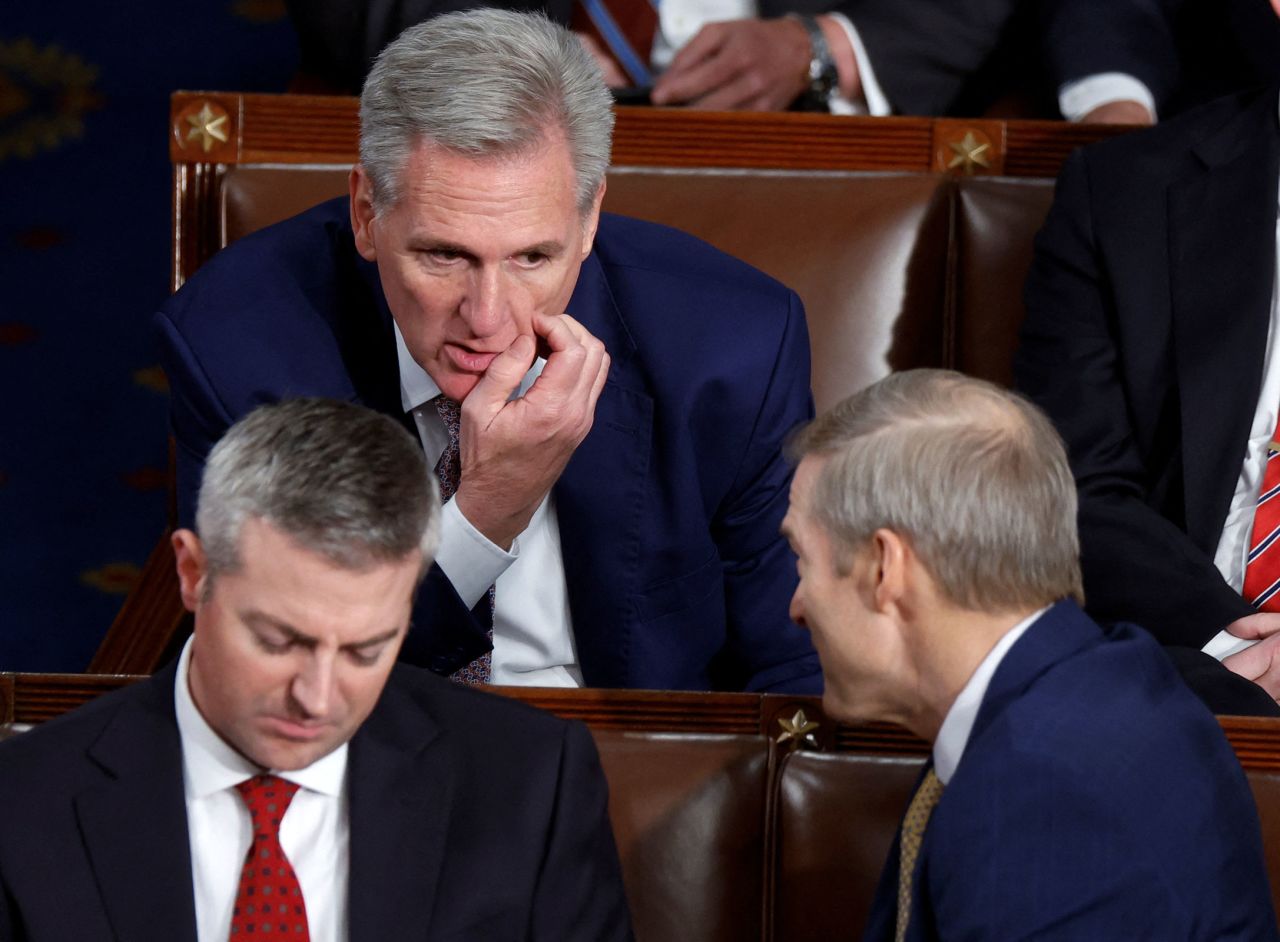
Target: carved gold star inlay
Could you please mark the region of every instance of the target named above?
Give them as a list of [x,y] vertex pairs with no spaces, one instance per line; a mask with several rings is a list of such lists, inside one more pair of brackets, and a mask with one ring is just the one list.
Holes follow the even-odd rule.
[[812,732],[819,728],[820,724],[808,718],[803,709],[798,709],[791,718],[780,717],[776,720],[783,731],[775,740],[779,743],[790,742],[794,745],[805,743],[812,746],[816,744]]
[[186,116],[187,122],[192,126],[187,134],[186,140],[191,141],[199,138],[204,152],[208,153],[212,148],[215,141],[225,143],[229,140],[226,128],[228,120],[228,115],[224,114],[216,116],[209,102],[204,102],[200,112]]
[[967,131],[961,141],[952,141],[947,144],[955,155],[948,164],[948,169],[962,168],[966,174],[973,174],[977,165],[987,169],[991,166],[988,152],[991,148],[990,143],[979,142],[972,131]]

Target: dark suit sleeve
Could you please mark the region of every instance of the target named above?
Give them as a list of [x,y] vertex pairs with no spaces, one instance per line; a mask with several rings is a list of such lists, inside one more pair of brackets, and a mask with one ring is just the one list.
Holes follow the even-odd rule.
[[1016,4],[1011,0],[848,0],[832,9],[849,17],[863,42],[877,80],[896,113],[928,115],[945,114],[956,99],[967,79],[975,73],[995,48]]
[[1025,295],[1027,311],[1014,364],[1017,385],[1048,413],[1066,443],[1080,498],[1079,520],[1086,599],[1089,612],[1101,622],[1134,621],[1153,633],[1164,644],[1200,647],[1229,623],[1253,611],[1225,582],[1209,557],[1194,545],[1184,531],[1154,508],[1150,484],[1155,478],[1136,442],[1121,373],[1116,327],[1116,300],[1094,230],[1087,153],[1077,152],[1066,162],[1046,225],[1037,239]]
[[625,940],[633,938],[616,847],[608,817],[607,787],[593,740],[584,725],[573,723],[566,725],[561,756],[557,791],[549,839],[534,893],[530,942],[559,942],[566,939]]
[[791,293],[786,326],[748,445],[731,488],[713,522],[713,536],[719,548],[724,574],[728,641],[722,657],[730,675],[725,689],[821,693],[821,670],[808,636],[791,621],[788,608],[797,583],[794,555],[779,531],[788,504],[792,467],[783,450],[787,435],[813,417],[807,330],[800,300]]
[[[163,311],[156,316],[163,364],[171,389],[171,428],[175,447],[178,526],[194,528],[197,499],[206,459],[212,448],[236,419],[219,395],[196,354],[174,322]],[[491,648],[487,635],[490,625],[487,597],[470,612],[440,568],[433,564],[417,594],[413,617],[413,628],[401,649],[400,660],[447,676]]]
[[1166,105],[1177,81],[1179,65],[1173,25],[1181,0],[1038,0],[1044,61],[1056,88],[1072,81],[1107,72],[1121,72],[1137,78],[1151,91],[1159,109]]

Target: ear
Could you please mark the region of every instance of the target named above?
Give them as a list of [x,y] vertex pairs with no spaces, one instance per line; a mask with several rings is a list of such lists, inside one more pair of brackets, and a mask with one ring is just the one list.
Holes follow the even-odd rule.
[[376,248],[373,230],[376,214],[373,204],[372,186],[368,176],[359,162],[352,167],[349,177],[350,213],[356,248],[360,255],[367,261],[376,262]]
[[180,585],[180,592],[184,606],[189,611],[195,613],[203,595],[207,573],[207,562],[203,547],[197,535],[189,529],[178,529],[171,537],[176,563],[176,567]]
[[873,597],[875,610],[883,614],[896,607],[904,595],[907,583],[907,570],[910,557],[909,548],[901,536],[892,530],[881,528],[872,535],[871,545],[874,585]]
[[591,251],[598,226],[601,208],[606,188],[606,182],[602,180],[593,200],[592,205],[583,219],[583,227],[582,231],[583,237],[581,255],[584,259]]

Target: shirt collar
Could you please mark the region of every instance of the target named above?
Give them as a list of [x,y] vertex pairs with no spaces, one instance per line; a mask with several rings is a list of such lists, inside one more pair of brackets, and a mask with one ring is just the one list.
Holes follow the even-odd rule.
[[997,668],[1011,647],[1042,614],[1049,609],[1047,605],[1021,621],[1004,634],[982,661],[962,689],[945,716],[932,750],[935,774],[944,785],[949,782],[961,759],[988,686]]
[[[199,799],[232,787],[253,776],[264,772],[261,768],[237,752],[210,726],[194,703],[188,684],[188,672],[192,642],[189,638],[183,649],[176,672],[174,696],[176,717],[182,745],[185,793],[188,799]],[[273,773],[306,789],[334,797],[341,795],[345,779],[348,751],[348,744],[344,743],[336,749],[303,769]]]
[[[435,398],[441,394],[440,388],[430,376],[409,353],[398,324],[393,319],[393,324],[399,371],[402,406],[406,413],[411,412]],[[537,357],[523,379],[520,385],[511,395],[511,399],[519,398],[525,394],[540,374],[545,366],[546,360],[542,357]]]

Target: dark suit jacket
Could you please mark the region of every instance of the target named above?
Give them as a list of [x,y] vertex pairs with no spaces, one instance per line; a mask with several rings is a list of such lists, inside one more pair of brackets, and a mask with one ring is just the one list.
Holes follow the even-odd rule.
[[1066,442],[1079,490],[1083,570],[1088,610],[1098,621],[1134,621],[1168,644],[1200,647],[1230,622],[1253,611],[1222,579],[1212,561],[1242,463],[1259,392],[1275,271],[1277,186],[1280,164],[1276,90],[1219,101],[1146,132],[1121,137],[1076,153],[1066,162],[1046,225],[1038,237],[1026,291],[1027,314],[1015,363],[1016,384],[1048,412]]
[[[605,215],[569,305],[569,312],[606,345],[613,363],[590,430],[554,489],[575,639],[585,682],[591,686],[667,689],[820,689],[820,670],[808,636],[790,622],[787,608],[796,583],[794,557],[777,531],[786,509],[791,471],[780,450],[785,435],[812,415],[807,335],[801,303],[792,292],[753,269],[676,230]],[[228,426],[259,403],[293,396],[316,395],[360,402],[414,425],[401,406],[392,322],[374,266],[356,255],[344,198],[236,242],[208,263],[164,308],[159,317],[164,364],[173,392],[180,517],[190,522],[205,455]],[[422,589],[402,659],[447,674],[488,648],[483,620],[468,612],[436,567]]]
[[[1255,806],[1245,777],[1217,722],[1185,689],[1160,648],[1142,631],[1123,625],[1109,639],[1071,602],[1052,607],[1013,645],[993,675],[961,759],[927,825],[917,864],[907,939],[1074,940],[1273,940],[1278,938]],[[896,842],[888,859],[865,937],[868,941],[894,938],[899,861]]]
[[[808,13],[840,12],[848,15],[855,24],[873,63],[877,77],[897,112],[909,114],[943,114],[959,108],[966,113],[974,113],[966,104],[984,95],[969,84],[1006,34],[1018,0],[759,0],[759,16],[771,19],[791,12]],[[300,38],[303,70],[342,92],[358,94],[375,54],[407,27],[435,15],[482,6],[524,11],[541,10],[554,20],[568,26],[575,0],[371,0],[287,0],[287,6]]]
[[1152,93],[1161,119],[1224,95],[1280,79],[1280,22],[1268,3],[1257,0],[1038,0],[1045,64],[1060,83],[1104,72],[1122,72],[1140,79]]
[[[351,741],[348,771],[350,827],[349,925],[351,942],[392,940],[625,939],[631,936],[617,857],[606,813],[606,787],[591,739],[584,727],[410,668],[398,667],[373,713]],[[105,697],[61,719],[0,744],[0,940],[94,940],[195,942],[194,909],[180,744],[173,707],[173,665],[152,679]]]

